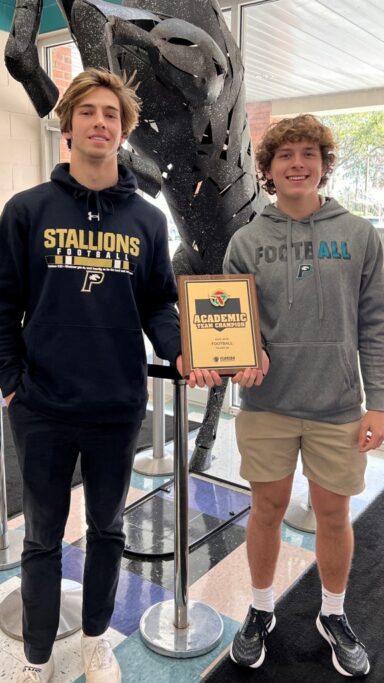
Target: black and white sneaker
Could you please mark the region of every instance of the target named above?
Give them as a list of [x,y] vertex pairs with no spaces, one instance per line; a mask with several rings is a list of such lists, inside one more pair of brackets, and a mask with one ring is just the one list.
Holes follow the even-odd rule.
[[253,668],[259,668],[265,659],[266,646],[265,648],[265,639],[275,626],[276,620],[274,613],[258,610],[251,605],[249,608],[247,616],[242,626],[236,634],[230,648],[230,657],[236,664]]
[[332,661],[335,668],[341,675],[352,677],[359,677],[369,674],[370,666],[365,647],[358,639],[352,630],[345,615],[335,615],[325,616],[319,613],[316,621],[316,625],[321,635],[330,645],[332,649]]

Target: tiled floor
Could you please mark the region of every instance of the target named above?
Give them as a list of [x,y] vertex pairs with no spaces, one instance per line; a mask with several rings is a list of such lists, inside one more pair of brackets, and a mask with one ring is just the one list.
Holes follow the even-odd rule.
[[[158,683],[182,680],[186,683],[197,683],[218,657],[222,656],[244,616],[250,600],[250,587],[244,540],[247,513],[241,515],[189,555],[189,599],[211,606],[222,616],[224,627],[223,639],[215,649],[202,656],[184,659],[161,656],[148,649],[142,642],[139,631],[140,617],[148,607],[160,601],[173,599],[173,559],[140,560],[135,554],[123,559],[115,610],[110,631],[115,651],[122,668],[124,683],[149,683],[155,676]],[[206,531],[249,507],[249,494],[245,483],[238,475],[239,459],[235,440],[233,417],[223,416],[220,422],[212,467],[206,475],[190,477],[189,500],[190,540],[194,540]],[[167,551],[172,544],[173,508],[173,487],[168,485],[139,513],[128,513],[126,526],[129,542],[134,552],[155,547],[156,552]],[[284,524],[282,532],[282,548],[275,583],[276,598],[282,594],[314,560],[314,534],[300,532]],[[70,516],[66,530],[63,557],[63,573],[66,578],[81,581],[84,553],[85,526],[83,493],[81,487],[73,490]],[[79,632],[67,638],[57,641],[55,647],[57,669],[55,683],[84,682],[79,654]],[[351,506],[352,518],[360,513],[383,487],[384,451],[375,451],[369,457],[366,491],[354,499]],[[0,679],[12,683],[22,660],[22,644],[0,632]],[[151,478],[134,473],[127,503],[132,503],[161,484],[169,482],[169,478]],[[20,569],[0,571],[0,601],[18,586]],[[298,470],[295,480],[293,498],[306,503],[306,482]],[[10,528],[23,527],[23,517],[11,520]],[[189,418],[199,419],[194,411]],[[160,530],[165,529],[163,540]]]

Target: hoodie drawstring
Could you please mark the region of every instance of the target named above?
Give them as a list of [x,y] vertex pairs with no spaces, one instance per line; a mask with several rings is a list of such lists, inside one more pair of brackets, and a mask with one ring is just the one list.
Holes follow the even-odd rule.
[[[324,316],[324,304],[320,270],[317,256],[318,250],[318,243],[316,239],[316,234],[313,216],[312,213],[309,217],[309,222],[311,234],[311,240],[313,248],[313,259],[314,275],[315,279],[318,304],[318,310],[319,320],[322,320]],[[293,270],[292,243],[292,219],[287,216],[287,278],[288,304],[289,310],[292,306],[294,301],[294,274]]]
[[99,193],[95,191],[88,191],[86,195],[87,218],[90,224],[90,228],[94,230],[94,221],[98,222],[96,229],[99,227],[101,219],[101,207],[99,197]]
[[113,202],[109,199],[100,195],[99,191],[91,190],[74,190],[74,197],[76,200],[85,196],[86,200],[86,215],[91,230],[100,229],[103,213],[113,214],[114,212]]
[[318,252],[318,242],[316,238],[316,233],[313,215],[310,215],[309,220],[311,234],[311,238],[313,250],[313,263],[318,303],[318,308],[319,320],[322,320],[324,315],[324,306],[323,295],[319,263],[317,256]]
[[287,227],[287,276],[288,280],[287,284],[288,296],[288,305],[289,309],[291,308],[294,300],[293,272],[292,253],[292,219],[288,216]]

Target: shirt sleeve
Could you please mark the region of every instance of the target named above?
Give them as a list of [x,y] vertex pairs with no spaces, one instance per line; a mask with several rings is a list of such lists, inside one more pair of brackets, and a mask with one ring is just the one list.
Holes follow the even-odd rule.
[[154,256],[146,288],[142,313],[142,320],[143,330],[150,340],[157,355],[161,358],[165,359],[174,364],[177,357],[181,352],[181,345],[179,319],[176,304],[178,298],[175,278],[170,258],[168,246],[168,235],[165,217],[162,214],[155,238]]
[[379,236],[373,227],[369,234],[360,286],[358,335],[360,364],[366,398],[366,409],[371,410],[379,410],[384,411],[384,287],[383,250]]
[[0,385],[3,396],[7,396],[15,390],[20,382],[24,366],[23,359],[22,323],[25,308],[25,279],[27,275],[26,242],[26,224],[20,218],[12,199],[5,207],[0,219]]

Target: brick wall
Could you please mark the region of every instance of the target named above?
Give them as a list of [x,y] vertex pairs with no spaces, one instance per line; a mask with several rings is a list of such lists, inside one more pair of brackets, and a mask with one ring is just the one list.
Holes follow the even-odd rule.
[[[8,199],[16,193],[42,182],[42,161],[41,157],[42,145],[42,124],[22,86],[9,75],[5,67],[4,60],[0,60],[0,211]],[[72,78],[72,49],[67,46],[59,46],[52,49],[52,64],[53,78],[59,88],[60,94],[64,92]],[[65,142],[61,140],[60,147],[60,161],[69,161],[69,151]],[[0,54],[4,54],[5,45],[8,38],[8,33],[0,30]]]
[[[9,76],[4,64],[4,60],[0,60],[0,210],[8,199],[17,192],[28,188],[41,182],[41,127],[40,120],[22,86]],[[4,49],[8,36],[8,32],[0,31],[0,54],[4,54]]]
[[271,113],[272,109],[272,105],[271,102],[262,102],[260,103],[248,103],[246,108],[249,122],[253,147],[255,149],[260,139],[269,125],[272,119]]
[[[70,47],[65,45],[52,48],[52,77],[58,88],[60,93],[60,97],[62,96],[72,79],[72,51]],[[60,145],[60,161],[65,162],[69,161],[70,156],[66,141],[61,138]]]

